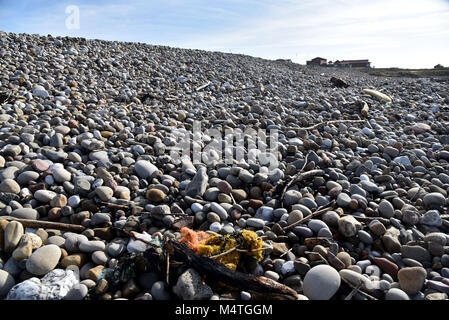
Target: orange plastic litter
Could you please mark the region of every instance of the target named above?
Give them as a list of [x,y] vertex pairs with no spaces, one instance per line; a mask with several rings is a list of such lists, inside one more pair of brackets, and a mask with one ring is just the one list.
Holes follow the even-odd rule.
[[210,236],[208,233],[201,231],[195,231],[186,227],[182,227],[180,231],[181,232],[183,236],[179,241],[179,242],[187,244],[188,248],[198,254],[198,249],[199,245],[204,245],[206,241]]

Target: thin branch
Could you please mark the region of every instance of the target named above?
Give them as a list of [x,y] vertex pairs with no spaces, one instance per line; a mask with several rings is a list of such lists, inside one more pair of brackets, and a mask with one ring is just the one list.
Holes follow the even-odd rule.
[[345,299],[346,300],[351,300],[354,295],[358,292],[360,291],[358,290],[362,287],[363,283],[361,280],[358,285],[355,287],[353,289],[350,293]]
[[300,131],[303,130],[313,130],[321,126],[326,125],[332,124],[349,123],[359,123],[366,122],[366,120],[332,120],[330,121],[324,121],[309,127],[304,128],[290,127],[286,127],[286,130]]
[[40,228],[55,229],[63,231],[68,231],[72,232],[79,233],[83,232],[86,228],[81,225],[70,224],[55,222],[27,219],[17,218],[9,216],[1,216],[0,219],[11,221],[16,221],[21,223],[24,227],[35,228]]
[[316,255],[323,261],[328,265],[330,264],[328,262],[320,253],[311,251],[306,251],[304,252],[305,254]]
[[[359,289],[358,292],[359,293],[364,296],[368,298],[369,299],[374,300],[378,300],[378,299],[370,295]],[[353,289],[358,286],[355,286],[345,279],[343,278],[341,278],[347,285]]]
[[294,223],[283,228],[284,231],[288,231],[292,229],[296,226],[301,224],[311,219],[327,212],[333,209],[334,209],[336,201],[334,199],[333,201],[326,205],[319,208],[318,209],[318,210],[313,213]]

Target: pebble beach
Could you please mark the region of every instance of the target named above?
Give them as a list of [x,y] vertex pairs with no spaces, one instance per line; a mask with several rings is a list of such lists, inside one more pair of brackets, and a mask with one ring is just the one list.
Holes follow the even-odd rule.
[[[261,259],[247,258],[236,269],[250,276],[267,278],[292,290],[297,300],[448,300],[449,286],[449,80],[442,78],[390,78],[373,76],[353,70],[305,66],[286,61],[269,60],[242,55],[132,43],[0,32],[0,300],[258,300],[261,293],[244,288],[226,288],[187,264],[171,264],[169,272],[154,265],[140,263],[150,247],[166,258],[164,246],[168,239],[175,241],[183,237],[182,228],[223,236],[251,230],[265,243]],[[276,151],[277,163],[273,169],[262,155],[255,163],[242,159],[229,163],[208,147],[218,140],[206,131],[211,128],[230,135],[249,129],[277,132],[275,142],[266,143],[265,154]],[[251,151],[243,136],[236,135],[240,146],[226,146],[220,139],[219,148],[223,155]],[[189,157],[176,158],[173,151],[182,136],[190,137],[193,150]],[[201,131],[194,132],[195,123],[200,123]]]

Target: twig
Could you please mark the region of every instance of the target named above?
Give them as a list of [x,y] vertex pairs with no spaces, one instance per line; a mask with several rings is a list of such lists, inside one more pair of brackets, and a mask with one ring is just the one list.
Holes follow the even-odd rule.
[[346,300],[351,300],[354,295],[358,292],[361,287],[362,287],[363,283],[361,280],[358,285],[355,287],[353,289],[350,293],[345,299]]
[[54,229],[79,233],[83,232],[86,228],[82,225],[78,225],[62,223],[46,221],[27,219],[17,218],[9,216],[1,216],[0,219],[11,221],[16,221],[21,223],[24,227],[33,228],[41,228]]
[[[359,289],[357,292],[368,298],[372,300],[378,300],[378,299],[370,295]],[[343,278],[341,278],[347,285],[353,289],[358,286],[356,286],[352,285],[350,282]]]
[[422,188],[423,187],[419,186],[417,191],[414,195],[410,200],[412,202],[414,202],[417,198],[418,197],[420,192]]
[[[149,98],[157,100],[162,100],[167,102],[184,101],[191,100],[195,98],[193,96],[175,97],[169,97],[157,96],[151,93],[141,93],[137,95],[141,101],[145,100],[145,99]],[[264,90],[263,86],[252,86],[254,87],[243,88],[239,88],[226,91],[222,92],[225,93],[230,93],[249,90],[256,89],[261,89],[261,91],[265,91]],[[191,92],[187,92],[185,93],[186,95],[191,94],[205,88],[210,85],[210,81],[209,83],[203,85],[195,89],[195,91]]]
[[117,209],[129,209],[130,205],[123,205],[114,203],[106,202],[102,202],[100,203],[110,208]]
[[365,120],[333,120],[331,121],[327,121],[321,122],[312,126],[304,128],[290,127],[286,127],[286,130],[300,131],[301,130],[313,130],[323,125],[335,124],[344,123],[361,123],[367,121]]
[[237,249],[237,247],[232,247],[232,248],[226,251],[216,255],[210,257],[208,258],[215,259],[216,259],[226,255],[230,253],[231,253]]
[[209,201],[193,198],[189,196],[185,195],[187,196],[184,196],[184,200],[185,200],[191,203],[196,203],[194,202],[204,205],[204,204],[208,204],[210,203]]
[[356,220],[366,224],[368,223],[368,224],[372,222],[374,220],[376,220],[389,227],[390,223],[389,219],[384,218],[380,217],[363,217],[351,215],[345,214],[343,214],[339,217],[351,216],[356,219]]
[[311,251],[306,251],[303,253],[307,254],[320,256],[318,257],[328,265],[330,264],[328,262],[320,253]]
[[168,253],[166,256],[166,282],[168,286],[169,283],[169,279],[170,263],[170,256]]
[[298,225],[303,223],[315,217],[325,213],[328,211],[332,210],[334,207],[336,203],[334,199],[333,201],[326,205],[319,208],[318,209],[318,210],[304,218],[290,225],[283,228],[284,231],[287,231],[293,228]]
[[291,179],[286,185],[282,191],[280,200],[281,208],[283,208],[283,201],[287,190],[293,183],[293,181],[295,181],[300,178],[299,177],[307,164],[309,154],[307,154],[303,165],[296,175],[294,175]]
[[197,92],[205,88],[211,84],[211,81],[208,81],[208,82],[196,88],[195,91]]

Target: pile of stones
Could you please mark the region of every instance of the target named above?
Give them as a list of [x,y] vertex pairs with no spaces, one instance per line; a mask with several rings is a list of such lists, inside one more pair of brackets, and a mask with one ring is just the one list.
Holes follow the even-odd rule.
[[[295,290],[300,299],[336,299],[437,300],[447,299],[449,292],[449,82],[427,78],[382,78],[351,71],[316,68],[240,55],[128,43],[0,32],[0,299],[157,299],[254,299],[250,291],[224,292],[211,285],[202,285],[202,275],[188,265],[173,268],[169,283],[165,282],[165,274],[158,269],[134,270],[134,276],[117,286],[104,275],[117,269],[124,258],[147,251],[151,242],[181,238],[181,227],[229,235],[244,229],[253,230],[273,248],[265,251],[263,261],[247,261],[245,272],[275,280]],[[240,149],[249,151],[249,144],[240,136],[240,148],[219,144],[219,150],[207,150],[217,139],[204,130],[215,129],[233,135],[250,128],[256,130],[277,130],[277,141],[267,149],[276,152],[278,164],[273,170],[261,156],[257,162],[241,161],[225,162],[217,151],[234,154]],[[192,150],[198,147],[199,162],[190,157],[177,158],[172,150],[185,135],[191,138]],[[313,171],[315,175],[282,188],[298,174]],[[333,76],[343,80],[348,86],[335,87],[330,80]],[[362,89],[371,89],[389,96],[387,101]],[[201,123],[201,132],[192,132],[196,122]]]

